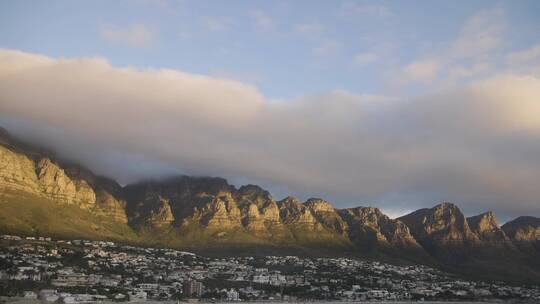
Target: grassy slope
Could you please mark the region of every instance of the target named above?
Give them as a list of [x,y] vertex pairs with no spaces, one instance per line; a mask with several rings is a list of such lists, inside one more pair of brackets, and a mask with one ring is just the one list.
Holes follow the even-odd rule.
[[220,255],[244,254],[290,253],[333,254],[344,249],[344,240],[332,240],[321,238],[316,238],[309,241],[297,232],[301,245],[293,243],[281,244],[274,244],[268,239],[256,237],[242,229],[228,231],[222,235],[215,231],[210,231],[196,225],[189,227],[178,228],[148,229],[143,228],[136,231],[126,224],[115,222],[81,209],[77,206],[61,205],[53,201],[22,192],[6,192],[5,190],[0,193],[0,233],[28,236],[49,236],[67,239],[75,239],[82,238],[87,239],[120,241],[124,243],[129,243],[159,247],[163,246],[195,251],[201,253]]
[[69,239],[80,238],[110,240],[122,240],[126,242],[135,242],[139,241],[137,234],[126,224],[111,221],[103,217],[97,216],[76,206],[64,205],[60,205],[50,200],[34,196],[26,193],[18,192],[3,192],[0,195],[0,233],[7,233],[31,236],[51,236]]

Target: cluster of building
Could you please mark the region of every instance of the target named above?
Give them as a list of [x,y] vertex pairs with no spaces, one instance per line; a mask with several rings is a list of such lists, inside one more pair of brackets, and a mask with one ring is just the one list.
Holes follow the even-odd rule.
[[536,286],[510,286],[500,282],[484,282],[463,280],[435,269],[421,265],[400,266],[373,261],[344,258],[320,258],[289,256],[243,257],[210,258],[183,251],[161,248],[146,248],[116,244],[111,242],[80,240],[53,240],[49,238],[26,238],[5,235],[0,237],[0,279],[4,288],[0,288],[0,296],[20,296],[47,301],[61,301],[65,303],[85,303],[109,300],[119,301],[176,300],[195,298],[220,301],[265,300],[285,301],[312,300],[454,300],[515,299],[540,302],[540,288]]

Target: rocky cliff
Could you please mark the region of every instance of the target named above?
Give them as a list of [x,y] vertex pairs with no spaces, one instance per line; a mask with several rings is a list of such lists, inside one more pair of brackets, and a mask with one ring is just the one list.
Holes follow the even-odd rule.
[[502,227],[502,229],[511,240],[514,245],[522,252],[523,252],[534,260],[536,265],[540,268],[540,247],[540,218],[529,216],[522,216],[506,223]]
[[421,245],[424,249],[437,259],[447,263],[451,263],[455,264],[467,259],[470,254],[470,249],[480,244],[480,238],[472,231],[466,218],[457,206],[451,203],[444,202],[432,208],[421,209],[399,218],[402,221],[409,227],[413,236]]
[[[120,192],[112,193],[103,187],[105,179],[98,178],[82,167],[74,165],[62,166],[47,154],[31,148],[11,138],[4,130],[0,135],[0,194],[5,196],[32,195],[45,198],[60,204],[75,205],[82,209],[98,214],[116,221],[127,223],[127,218],[125,212],[125,203],[120,197]],[[85,172],[84,177],[81,172]]]
[[390,256],[408,260],[438,263],[455,269],[480,270],[496,275],[511,271],[533,278],[540,278],[540,269],[536,257],[540,257],[540,219],[532,217],[521,217],[500,227],[491,211],[467,219],[455,204],[443,203],[431,208],[421,209],[397,219],[391,219],[375,207],[362,207],[335,209],[331,203],[319,198],[312,198],[302,202],[292,196],[276,201],[269,192],[255,185],[247,185],[237,188],[222,178],[181,176],[164,180],[146,181],[122,187],[113,180],[98,176],[78,164],[58,160],[52,153],[31,147],[12,138],[5,132],[0,130],[0,222],[0,230],[11,232],[24,225],[24,233],[46,233],[98,238],[102,237],[187,248],[246,248],[250,246],[264,253],[264,248],[303,248],[312,255],[324,249],[324,254]]
[[472,231],[478,236],[479,240],[483,242],[487,242],[494,245],[505,246],[511,245],[511,241],[503,230],[499,225],[497,221],[496,217],[494,213],[490,211],[479,215],[468,217],[467,220]]
[[521,216],[503,225],[502,228],[504,231],[512,240],[522,242],[540,242],[540,218],[529,216]]
[[364,244],[364,246],[370,248],[380,246],[405,248],[410,247],[415,248],[419,246],[406,225],[401,220],[392,220],[381,212],[378,208],[368,207],[358,207],[339,210],[340,214],[349,226],[348,232],[351,239],[358,244]]

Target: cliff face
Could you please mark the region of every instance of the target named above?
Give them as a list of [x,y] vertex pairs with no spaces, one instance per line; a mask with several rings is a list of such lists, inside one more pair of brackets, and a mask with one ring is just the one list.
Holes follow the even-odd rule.
[[401,220],[392,220],[381,212],[378,208],[368,207],[359,207],[355,208],[343,209],[339,212],[348,224],[349,228],[349,234],[352,240],[356,243],[369,248],[378,246],[395,247],[405,248],[410,247],[410,248],[419,247],[416,241],[410,232],[409,228]]
[[[304,205],[291,196],[277,203],[268,192],[257,186],[251,185],[243,186],[237,189],[221,178],[193,177],[185,176],[165,181],[145,183],[125,187],[125,194],[130,222],[134,227],[151,226],[156,226],[155,219],[150,216],[158,204],[157,201],[165,199],[169,205],[171,210],[170,219],[167,224],[171,227],[176,227],[181,232],[188,233],[194,229],[203,230],[206,235],[218,236],[242,233],[270,243],[279,244],[294,244],[298,242],[304,242],[310,231],[315,238],[322,236],[330,238],[335,235],[340,236],[345,230],[346,225],[333,208],[326,202],[327,207],[323,207],[322,201],[310,200]],[[159,226],[166,224],[160,221]]]
[[489,211],[488,212],[475,216],[467,218],[467,220],[472,231],[479,237],[480,241],[490,243],[494,245],[500,245],[504,246],[512,244],[505,232],[501,229],[493,212]]
[[502,228],[507,235],[520,250],[531,256],[537,261],[540,259],[540,218],[529,216],[521,216],[503,225]]
[[125,205],[119,197],[108,192],[97,183],[91,184],[92,180],[99,180],[94,176],[90,179],[86,179],[74,173],[86,170],[72,165],[71,171],[67,171],[47,155],[34,150],[30,150],[26,147],[9,137],[6,133],[2,133],[0,143],[0,195],[31,195],[46,198],[60,204],[75,205],[85,210],[107,217],[116,221],[127,223],[127,219],[124,209]]
[[0,186],[4,191],[9,190],[18,191],[36,194],[40,192],[40,185],[36,173],[36,167],[34,161],[25,155],[17,152],[5,146],[0,145]]
[[82,179],[70,178],[58,165],[54,163],[48,158],[44,157],[37,162],[35,169],[40,187],[39,193],[43,194],[52,200],[65,204],[75,204],[84,209],[90,209],[96,206],[96,197],[95,193],[88,183],[88,182]]
[[469,245],[479,242],[479,237],[472,232],[465,217],[456,205],[449,203],[442,203],[430,209],[422,209],[399,218],[402,221],[410,228],[414,237],[422,242],[428,240],[441,245]]
[[340,215],[336,209],[328,202],[324,200],[317,198],[310,198],[303,204],[313,215],[314,219],[318,222],[324,227],[339,234],[346,235],[349,229],[349,225]]
[[[302,202],[291,196],[277,202],[268,192],[256,185],[246,185],[237,189],[221,178],[183,176],[159,181],[147,181],[122,187],[113,180],[98,176],[76,164],[58,161],[51,153],[35,149],[15,140],[0,129],[0,230],[12,231],[20,224],[37,233],[41,229],[50,233],[61,231],[72,236],[110,237],[120,239],[128,235],[131,241],[141,241],[149,235],[153,243],[181,247],[234,247],[238,245],[257,247],[261,245],[282,248],[324,249],[333,254],[381,254],[423,262],[433,259],[442,264],[476,269],[476,261],[480,261],[484,271],[514,269],[521,274],[525,271],[531,276],[540,275],[537,259],[540,255],[540,219],[532,217],[520,217],[499,227],[495,215],[490,211],[467,219],[455,204],[443,203],[429,209],[421,209],[397,219],[391,219],[375,207],[359,207],[336,210],[327,200],[312,198]],[[16,201],[25,201],[32,205],[30,212],[25,212],[25,205],[17,205]],[[54,212],[34,211],[46,205],[53,208]],[[70,219],[69,212],[77,213],[77,221]],[[7,211],[14,215],[2,216]]]
[[503,225],[502,228],[505,232],[512,240],[520,242],[536,242],[540,241],[540,218],[529,216],[521,216]]
[[413,236],[422,247],[432,256],[437,260],[454,265],[459,264],[468,260],[475,255],[473,248],[478,248],[481,244],[479,236],[472,231],[466,218],[456,205],[449,203],[442,203],[430,209],[421,209],[399,218],[404,223],[409,227]]
[[258,186],[254,185],[247,185],[239,188],[235,193],[235,198],[241,209],[242,225],[249,231],[257,235],[261,235],[265,237],[279,236],[284,237],[286,234],[285,228],[281,222],[280,217],[280,212],[279,207],[268,191],[264,190]]

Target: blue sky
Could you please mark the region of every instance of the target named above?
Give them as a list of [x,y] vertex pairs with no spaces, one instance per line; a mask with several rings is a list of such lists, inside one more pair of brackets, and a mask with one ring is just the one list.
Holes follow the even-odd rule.
[[0,5],[0,46],[57,57],[104,57],[116,66],[135,66],[143,68],[173,68],[189,72],[237,79],[255,84],[269,98],[288,99],[335,89],[345,89],[352,92],[376,94],[395,93],[401,95],[421,92],[431,86],[396,86],[391,79],[398,69],[424,56],[444,51],[458,38],[467,20],[482,11],[500,9],[503,13],[496,22],[505,23],[500,35],[504,38],[504,43],[490,59],[492,65],[502,64],[497,59],[502,53],[529,47],[538,41],[540,3],[536,1],[420,1],[392,2],[318,1],[142,1],[3,1]]
[[540,1],[182,1],[152,0],[116,1],[20,1],[0,1],[0,125],[22,138],[58,151],[61,157],[76,160],[100,174],[111,176],[124,184],[147,178],[158,178],[175,173],[222,176],[236,184],[255,183],[269,189],[277,199],[290,194],[305,199],[313,196],[326,198],[339,207],[375,205],[394,216],[443,201],[457,202],[469,215],[491,209],[505,219],[524,214],[540,215],[540,159]]

